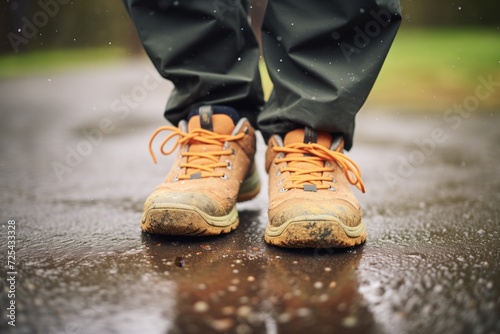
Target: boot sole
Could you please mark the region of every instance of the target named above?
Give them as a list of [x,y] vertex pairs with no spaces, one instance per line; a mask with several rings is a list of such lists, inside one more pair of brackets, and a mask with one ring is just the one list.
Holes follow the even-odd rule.
[[171,235],[200,236],[216,235],[230,232],[238,226],[239,222],[238,214],[235,205],[228,215],[222,216],[212,216],[205,213],[196,207],[182,204],[170,204],[163,206],[156,206],[145,212],[141,226],[143,231],[155,234]]
[[[144,214],[141,226],[142,230],[149,233],[168,235],[201,236],[217,235],[230,232],[238,227],[239,221],[238,213],[235,205],[227,215],[223,216],[212,216],[204,212],[197,207],[181,204],[171,204],[165,203],[148,209]],[[237,202],[241,202],[250,200],[257,196],[260,190],[260,178],[254,166],[251,175],[244,180],[242,184],[237,198]]]
[[364,243],[366,239],[366,231],[362,221],[355,227],[350,227],[331,219],[331,217],[315,217],[314,219],[297,217],[296,219],[287,222],[279,227],[273,227],[268,224],[265,234],[265,241],[270,244],[282,247],[291,248],[346,248],[355,246]]

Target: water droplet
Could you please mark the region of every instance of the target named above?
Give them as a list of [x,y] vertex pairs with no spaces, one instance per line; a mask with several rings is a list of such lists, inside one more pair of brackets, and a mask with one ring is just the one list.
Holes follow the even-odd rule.
[[195,311],[200,313],[208,311],[209,307],[209,306],[206,302],[202,301],[199,301],[195,303],[193,307]]
[[181,267],[181,268],[185,266],[185,259],[182,257],[177,257],[174,259],[174,263],[177,267]]
[[439,293],[443,291],[443,286],[442,286],[438,284],[439,285],[434,286],[434,287],[433,291],[437,293]]
[[351,328],[356,326],[358,322],[358,321],[357,317],[353,316],[349,316],[345,318],[344,318],[342,322],[343,326],[346,327]]
[[311,314],[311,310],[307,308],[302,307],[302,308],[297,309],[297,315],[300,317],[306,317],[310,315]]
[[282,323],[286,323],[289,322],[292,318],[291,314],[286,312],[281,314],[278,317],[278,322]]
[[250,306],[243,305],[245,306],[240,306],[237,311],[237,315],[243,318],[247,318],[250,313],[251,313],[252,309]]

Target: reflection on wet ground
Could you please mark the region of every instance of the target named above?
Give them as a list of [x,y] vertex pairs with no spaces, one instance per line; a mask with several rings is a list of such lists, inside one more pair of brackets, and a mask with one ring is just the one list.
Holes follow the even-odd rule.
[[[131,110],[126,119],[118,120],[109,108],[121,94],[130,92],[147,72],[147,64],[133,63],[106,70],[55,76],[19,79],[0,82],[0,96],[3,106],[0,123],[1,181],[1,228],[0,249],[7,250],[7,220],[16,220],[16,328],[10,327],[5,319],[8,287],[5,280],[6,250],[0,253],[2,263],[0,332],[25,333],[357,333],[500,333],[500,158],[497,114],[481,113],[471,116],[457,129],[447,129],[441,123],[441,114],[394,115],[367,110],[358,117],[356,145],[351,155],[362,168],[369,193],[360,196],[368,232],[368,242],[360,247],[344,250],[322,249],[294,250],[281,249],[264,243],[263,233],[267,218],[266,189],[254,200],[239,205],[240,227],[230,235],[205,238],[174,238],[141,233],[139,226],[143,200],[168,170],[169,157],[156,166],[151,163],[146,147],[150,132],[159,124],[168,84],[148,93],[148,98]],[[117,128],[108,133],[59,180],[54,173],[53,162],[65,162],[69,151],[87,139],[81,131],[94,129],[104,117],[112,120]],[[424,141],[435,127],[444,128],[447,140],[436,145],[423,161],[410,161],[418,147],[414,141]],[[257,160],[264,185],[266,177],[263,167],[264,146],[261,141]]]

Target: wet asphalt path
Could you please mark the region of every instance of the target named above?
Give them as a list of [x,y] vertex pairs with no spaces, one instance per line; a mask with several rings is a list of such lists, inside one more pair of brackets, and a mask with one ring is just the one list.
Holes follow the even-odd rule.
[[[360,196],[369,238],[364,246],[346,250],[288,250],[266,245],[262,240],[266,219],[267,187],[255,200],[239,205],[240,227],[230,235],[208,238],[172,238],[142,234],[139,227],[143,200],[166,173],[173,158],[164,157],[154,166],[146,148],[151,131],[163,124],[162,109],[171,86],[164,82],[158,85],[148,62],[129,62],[111,66],[0,81],[0,199],[1,333],[406,333],[500,333],[500,113],[481,112],[451,123],[443,121],[443,113],[387,113],[367,108],[359,115],[354,150],[349,154],[361,167],[368,193]],[[6,282],[9,220],[15,220],[15,328],[7,324],[10,282]],[[267,178],[263,169],[264,146],[261,140],[257,157],[264,186]]]

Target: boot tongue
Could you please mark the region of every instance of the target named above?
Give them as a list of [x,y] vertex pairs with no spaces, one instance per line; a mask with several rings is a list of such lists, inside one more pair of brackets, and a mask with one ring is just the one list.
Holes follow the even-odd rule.
[[236,110],[230,107],[222,106],[202,106],[191,111],[188,120],[188,132],[190,133],[194,130],[200,128],[220,134],[230,135],[234,129],[235,125],[239,120],[239,116]]
[[[227,135],[232,134],[236,124],[240,118],[236,110],[232,108],[224,106],[202,106],[191,111],[188,117],[188,133],[192,133],[195,129],[204,129],[218,134]],[[222,145],[211,145],[203,143],[192,143],[189,148],[189,152],[201,152],[205,153],[213,151],[222,151]],[[188,163],[191,163],[201,165],[213,164],[215,162],[206,158],[195,157],[188,157]],[[189,174],[195,173],[198,174],[196,170],[189,168],[185,173]]]
[[330,149],[332,143],[332,139],[331,135],[325,132],[317,132],[309,128],[303,129],[298,129],[291,131],[285,136],[284,141],[285,146],[295,143],[316,143]]

